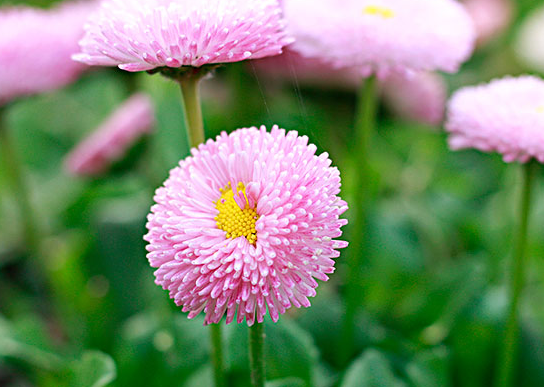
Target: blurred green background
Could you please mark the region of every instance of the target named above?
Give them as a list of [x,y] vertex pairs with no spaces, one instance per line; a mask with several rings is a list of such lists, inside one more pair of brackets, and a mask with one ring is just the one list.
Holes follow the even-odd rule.
[[[151,205],[153,193],[177,162],[188,154],[177,85],[156,75],[127,74],[115,69],[95,69],[64,90],[18,101],[6,110],[6,121],[14,136],[41,228],[45,231],[40,262],[28,254],[22,243],[22,224],[12,192],[7,188],[5,166],[0,173],[0,386],[212,386],[208,334],[200,318],[190,321],[156,284],[145,256],[145,218]],[[505,165],[498,156],[471,151],[449,152],[442,129],[402,122],[382,107],[372,157],[377,197],[370,210],[369,243],[364,249],[362,306],[355,345],[358,353],[347,371],[338,367],[344,271],[343,255],[337,261],[337,271],[328,283],[321,283],[311,308],[290,311],[276,324],[266,323],[267,377],[271,386],[342,386],[481,387],[490,385],[506,307],[505,275],[510,255],[519,179],[518,165]],[[245,126],[276,124],[309,136],[321,151],[327,151],[342,173],[344,197],[349,203],[358,200],[351,185],[355,171],[346,147],[350,140],[356,99],[355,92],[334,91],[258,78],[251,65],[242,63],[223,68],[203,84],[204,119],[208,137]],[[63,158],[75,144],[98,125],[135,89],[147,91],[157,107],[157,131],[105,176],[94,179],[73,178],[62,171]],[[519,386],[538,387],[544,386],[544,221],[543,178],[542,173],[536,190],[530,237],[530,270],[522,307],[522,338]],[[539,1],[516,1],[516,16],[509,30],[479,49],[458,74],[446,76],[451,93],[462,85],[478,83],[502,75],[529,72],[513,57],[513,39],[521,21]],[[225,328],[225,346],[230,386],[248,386],[247,326],[232,324]],[[36,0],[27,3],[45,6],[48,2]],[[345,239],[353,238],[346,226]]]

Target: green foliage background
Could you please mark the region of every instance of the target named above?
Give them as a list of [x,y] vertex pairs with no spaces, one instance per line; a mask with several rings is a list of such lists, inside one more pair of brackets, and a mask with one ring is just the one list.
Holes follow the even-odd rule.
[[[0,174],[0,386],[212,386],[207,329],[200,318],[190,322],[156,284],[145,256],[145,221],[154,191],[180,159],[188,155],[177,85],[158,76],[128,75],[113,69],[97,69],[63,90],[18,101],[6,111],[6,121],[15,138],[41,226],[47,233],[39,263],[22,246],[21,220],[7,185],[4,165]],[[364,279],[356,343],[357,354],[347,369],[338,366],[344,273],[346,269],[342,255],[337,261],[338,272],[320,286],[310,309],[289,311],[277,324],[266,322],[268,386],[365,387],[489,387],[506,310],[505,276],[510,254],[519,177],[517,165],[504,165],[499,156],[470,151],[451,153],[441,130],[401,121],[382,108],[372,158],[377,198],[370,211],[370,229],[361,272]],[[249,64],[237,64],[221,69],[204,84],[204,115],[208,137],[243,126],[276,124],[309,136],[321,152],[327,151],[342,173],[345,198],[350,202],[358,200],[350,183],[357,171],[350,167],[355,156],[345,151],[351,135],[356,93],[333,91],[268,81],[257,76]],[[63,156],[81,139],[109,115],[136,88],[149,92],[157,108],[157,131],[106,176],[95,179],[80,179],[68,176],[62,169]],[[522,341],[519,386],[538,387],[544,386],[544,199],[544,177],[540,173],[530,231],[530,270],[522,308]],[[451,90],[498,76],[528,72],[512,56],[512,43],[520,22],[538,2],[518,0],[516,20],[508,32],[480,49],[458,74],[446,76]],[[230,324],[224,332],[230,386],[248,386],[247,327]],[[346,226],[346,239],[357,238]],[[36,0],[31,4],[46,6],[48,2]]]

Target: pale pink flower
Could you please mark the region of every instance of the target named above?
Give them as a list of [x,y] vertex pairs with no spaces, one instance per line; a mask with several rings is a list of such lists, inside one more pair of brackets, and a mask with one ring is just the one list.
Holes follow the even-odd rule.
[[340,68],[355,67],[365,76],[374,73],[382,75],[392,70],[404,72],[412,70],[419,70],[455,72],[463,61],[467,60],[472,51],[475,37],[472,21],[462,5],[454,0],[284,0],[285,13],[288,24],[288,33],[296,39],[291,48],[304,56],[325,60]]
[[506,29],[511,21],[513,16],[513,7],[510,0],[464,0],[463,3],[474,22],[478,43],[483,44],[497,35]]
[[66,4],[50,10],[41,10],[28,7],[6,7],[0,9],[0,105],[18,97],[39,93],[62,87],[74,81],[87,67],[70,59],[71,55],[78,52],[78,41],[83,35],[83,25],[86,18],[96,6],[91,2],[76,2]]
[[254,61],[252,64],[255,68],[259,76],[275,80],[290,81],[295,84],[306,85],[333,89],[356,90],[362,82],[362,78],[359,71],[353,68],[345,69],[339,69],[332,66],[331,64],[315,58],[307,58],[287,48],[283,54]]
[[338,195],[340,191],[340,176],[337,168],[332,167],[327,154],[316,155],[316,146],[309,144],[307,136],[300,136],[294,131],[286,132],[275,125],[269,133],[264,127],[239,129],[229,135],[224,133],[192,150],[192,156],[181,161],[179,167],[173,169],[163,187],[157,190],[147,225],[149,233],[143,238],[150,243],[147,247],[150,264],[155,268],[156,283],[169,290],[170,296],[192,319],[202,311],[206,313],[205,324],[218,323],[226,311],[226,322],[231,323],[236,315],[239,323],[246,319],[248,325],[262,321],[267,311],[275,322],[289,307],[308,307],[318,285],[315,279],[326,281],[334,269],[334,259],[340,255],[337,249],[345,247],[348,243],[333,239],[341,236],[341,227],[348,222],[339,217],[348,207]]
[[117,66],[126,71],[142,71],[162,67],[199,66],[260,58],[281,53],[283,46],[292,41],[285,35],[282,13],[277,0],[144,0],[137,2],[130,0],[106,0],[99,11],[90,18],[86,27],[86,34],[80,43],[82,53],[74,56],[76,60],[92,65]]
[[463,88],[456,92],[449,103],[446,125],[446,130],[450,133],[449,144],[453,150],[472,148],[487,152],[497,152],[502,154],[505,162],[517,161],[524,163],[535,157],[540,163],[544,162],[544,80],[533,76],[523,76],[515,78],[510,77],[494,80],[487,84]]
[[139,93],[132,96],[126,101],[95,131],[78,145],[67,157],[65,161],[65,167],[71,174],[85,176],[98,175],[107,171],[110,166],[121,158],[135,142],[145,134],[152,131],[155,121],[155,115],[152,103],[147,95]]
[[539,7],[534,9],[523,21],[518,31],[513,47],[519,60],[530,69],[544,74],[544,6]]
[[382,90],[384,101],[391,111],[402,118],[434,126],[440,124],[443,120],[447,96],[447,87],[443,77],[435,73],[421,72],[405,76],[397,74],[390,74],[382,83]]

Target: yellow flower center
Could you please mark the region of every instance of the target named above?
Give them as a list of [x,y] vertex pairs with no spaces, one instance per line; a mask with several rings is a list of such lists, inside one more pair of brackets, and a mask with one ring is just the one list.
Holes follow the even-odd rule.
[[544,113],[544,105],[541,105],[537,107],[536,110],[539,113]]
[[[216,208],[219,212],[215,219],[218,228],[226,232],[226,238],[235,238],[243,236],[247,239],[249,243],[255,245],[257,238],[255,224],[259,217],[255,208],[250,208],[246,193],[244,184],[239,182],[235,193],[231,187],[230,182],[225,188],[220,189],[221,197],[215,202]],[[243,210],[238,203],[240,203],[245,204]],[[235,200],[235,194],[237,196],[238,204]],[[239,196],[243,194],[243,199]]]
[[380,16],[385,19],[394,18],[395,14],[393,10],[389,8],[375,5],[369,5],[364,8],[363,13],[364,14],[371,15]]

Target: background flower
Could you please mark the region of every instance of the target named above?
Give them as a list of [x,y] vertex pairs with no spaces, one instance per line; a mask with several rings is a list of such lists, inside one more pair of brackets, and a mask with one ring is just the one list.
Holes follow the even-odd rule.
[[65,4],[49,10],[40,10],[28,7],[20,7],[14,8],[8,7],[0,9],[0,105],[20,96],[39,93],[61,87],[75,80],[87,67],[72,60],[70,56],[78,51],[78,41],[83,35],[83,25],[84,21],[96,6],[93,1],[79,1]]
[[113,163],[121,158],[126,152],[143,134],[148,133],[152,130],[155,119],[154,109],[151,101],[147,95],[139,93],[132,96],[119,107],[115,111],[100,127],[70,152],[65,161],[65,167],[71,174],[87,176],[97,175],[106,171]]
[[291,306],[309,306],[308,297],[314,297],[317,284],[314,278],[326,281],[334,269],[334,259],[340,255],[336,249],[347,246],[345,242],[334,240],[342,234],[339,228],[348,222],[338,218],[348,207],[338,196],[340,189],[339,171],[332,166],[327,154],[315,155],[316,147],[308,144],[308,138],[293,131],[287,133],[275,126],[270,133],[264,127],[238,130],[229,135],[225,133],[192,151],[192,156],[180,162],[180,166],[171,171],[169,179],[157,191],[147,227],[149,232],[146,236],[149,262],[156,268],[156,283],[169,290],[171,298],[192,318],[204,310],[206,314],[205,323],[218,323],[226,311],[228,324],[237,316],[237,321],[262,322],[267,310],[274,321]]
[[284,5],[289,32],[296,40],[291,48],[306,57],[323,59],[338,67],[357,67],[365,76],[375,71],[379,74],[392,70],[441,70],[455,73],[461,63],[467,59],[472,52],[475,36],[471,19],[461,4],[453,0],[363,0],[343,0],[339,1],[325,0],[285,0]]
[[502,154],[505,162],[518,161],[524,163],[530,159],[535,158],[542,163],[544,159],[544,80],[531,76],[523,76],[516,78],[508,77],[496,80],[484,85],[463,88],[456,92],[449,103],[446,130],[450,133],[449,142],[451,148],[455,150],[467,148],[474,148],[487,152],[495,151]]

